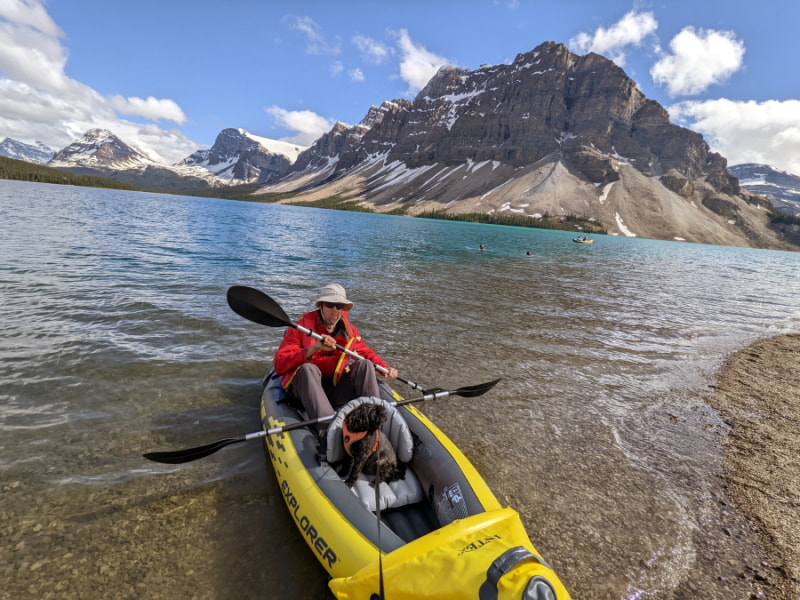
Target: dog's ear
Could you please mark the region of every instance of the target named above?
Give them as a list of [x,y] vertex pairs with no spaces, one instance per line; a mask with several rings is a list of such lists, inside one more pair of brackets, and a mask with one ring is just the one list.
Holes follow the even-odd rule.
[[386,420],[387,416],[386,408],[382,405],[374,404],[376,405],[372,405],[372,410],[370,414],[371,429],[379,429]]

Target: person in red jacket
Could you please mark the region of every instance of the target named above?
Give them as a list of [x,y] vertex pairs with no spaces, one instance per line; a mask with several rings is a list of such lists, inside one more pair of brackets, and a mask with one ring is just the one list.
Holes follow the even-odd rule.
[[[379,365],[389,370],[384,377],[397,378],[397,370],[392,368],[363,341],[358,330],[349,320],[348,315],[354,304],[347,299],[345,289],[339,284],[324,285],[316,304],[317,310],[306,313],[296,323],[323,336],[321,341],[309,336],[294,328],[288,328],[273,360],[275,371],[281,378],[282,385],[292,399],[300,400],[310,420],[333,415],[335,410],[352,399],[363,396],[380,396],[375,365]],[[359,354],[364,360],[355,359],[336,348],[337,344]],[[323,424],[319,429],[320,438],[324,436],[327,427]]]

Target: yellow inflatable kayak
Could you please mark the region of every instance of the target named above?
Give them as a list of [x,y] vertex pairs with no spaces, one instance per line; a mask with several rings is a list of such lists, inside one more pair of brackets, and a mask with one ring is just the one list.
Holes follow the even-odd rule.
[[[570,596],[562,583],[532,544],[516,511],[501,506],[480,475],[449,438],[411,404],[397,405],[402,399],[388,387],[382,384],[382,398],[358,398],[339,411],[328,429],[328,447],[325,456],[318,456],[317,433],[309,426],[264,436],[266,449],[289,513],[314,556],[331,576],[329,588],[339,600],[367,600],[380,597],[381,580],[385,597],[391,600],[431,599],[508,600],[568,600]],[[388,484],[380,482],[378,494],[365,474],[352,488],[347,487],[335,468],[342,455],[340,422],[349,409],[362,402],[383,403],[390,415],[381,431],[391,439],[399,458],[407,462],[406,479]],[[263,430],[301,423],[305,417],[285,399],[277,377],[271,372],[266,377],[261,407]],[[380,528],[375,514],[380,513]]]

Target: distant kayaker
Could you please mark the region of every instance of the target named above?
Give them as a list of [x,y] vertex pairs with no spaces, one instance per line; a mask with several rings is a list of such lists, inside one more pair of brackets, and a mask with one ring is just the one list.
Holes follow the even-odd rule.
[[[275,371],[282,378],[281,382],[291,401],[300,401],[311,419],[333,415],[335,410],[354,398],[365,396],[381,397],[374,365],[385,367],[389,371],[384,377],[397,378],[397,370],[392,368],[363,341],[357,328],[349,322],[348,315],[354,304],[347,299],[345,290],[340,284],[328,284],[323,287],[314,311],[305,313],[297,323],[323,336],[320,342],[292,327],[287,330],[273,360]],[[362,356],[365,360],[354,359],[336,348],[337,344]],[[318,433],[322,439],[327,426],[322,424]]]

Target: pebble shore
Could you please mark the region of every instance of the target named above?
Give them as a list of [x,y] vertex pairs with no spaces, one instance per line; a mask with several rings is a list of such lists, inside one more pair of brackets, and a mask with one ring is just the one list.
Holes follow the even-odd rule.
[[723,442],[726,466],[724,485],[739,514],[748,521],[763,552],[769,559],[759,566],[764,585],[769,591],[766,597],[782,600],[797,600],[800,596],[800,340],[800,334],[780,336],[757,342],[733,354],[727,359],[713,393],[707,400],[719,413],[730,428]]

